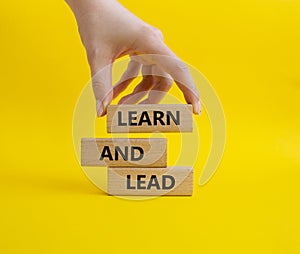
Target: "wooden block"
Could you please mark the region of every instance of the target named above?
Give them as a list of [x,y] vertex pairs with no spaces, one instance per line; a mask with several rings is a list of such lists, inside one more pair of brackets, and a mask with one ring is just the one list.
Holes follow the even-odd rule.
[[83,138],[81,141],[81,166],[99,166],[122,167],[167,167],[167,140],[164,138],[155,138],[151,139],[145,138],[115,138],[111,139],[107,138]]
[[146,196],[169,195],[192,195],[193,191],[193,168],[189,167],[169,167],[167,168],[108,168],[108,193],[112,195],[124,196]]
[[144,132],[153,132],[157,131],[162,132],[192,132],[193,127],[192,110],[192,105],[182,104],[141,104],[137,105],[109,105],[107,111],[107,132],[110,133]]

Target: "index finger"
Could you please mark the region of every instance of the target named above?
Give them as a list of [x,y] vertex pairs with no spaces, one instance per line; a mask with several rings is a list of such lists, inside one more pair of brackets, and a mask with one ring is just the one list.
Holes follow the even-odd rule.
[[186,64],[182,61],[162,42],[157,42],[157,43],[149,45],[151,47],[147,49],[147,54],[154,54],[149,56],[151,61],[158,65],[160,68],[171,75],[175,82],[183,93],[187,103],[192,104],[193,108],[193,112],[196,114],[201,114],[201,107],[198,90],[197,90],[194,82],[192,77]]

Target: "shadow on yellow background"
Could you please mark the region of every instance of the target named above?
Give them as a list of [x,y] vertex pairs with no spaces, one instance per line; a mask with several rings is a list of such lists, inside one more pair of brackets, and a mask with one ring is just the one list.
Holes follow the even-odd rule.
[[[166,43],[184,60],[196,67],[211,81],[223,104],[227,123],[227,145],[221,166],[209,183],[202,187],[197,185],[201,171],[195,173],[195,194],[191,197],[165,197],[136,202],[110,197],[93,186],[85,177],[75,157],[72,141],[72,119],[74,106],[81,90],[89,79],[89,69],[73,15],[63,1],[30,1],[4,1],[0,3],[1,17],[0,25],[1,139],[1,169],[0,174],[1,206],[0,253],[230,253],[300,253],[300,247],[300,189],[299,185],[300,175],[300,74],[299,70],[300,48],[300,2],[295,0],[165,1],[121,1],[126,7],[149,23],[160,28],[164,34]],[[204,145],[210,142],[204,136],[208,129],[205,112],[202,117],[203,125],[200,130]]]

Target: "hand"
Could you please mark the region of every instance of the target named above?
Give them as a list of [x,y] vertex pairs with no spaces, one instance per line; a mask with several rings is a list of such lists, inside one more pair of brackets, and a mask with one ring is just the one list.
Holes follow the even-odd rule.
[[[97,115],[101,116],[105,115],[107,107],[111,102],[113,98],[117,97],[130,83],[139,73],[142,68],[143,79],[136,87],[132,93],[122,98],[119,103],[123,103],[134,104],[139,102],[144,96],[148,94],[148,98],[139,103],[157,104],[169,90],[174,80],[183,93],[187,103],[192,104],[194,114],[200,114],[201,108],[198,92],[187,67],[164,43],[162,33],[157,29],[147,24],[131,13],[115,0],[67,0],[75,14],[81,38],[86,50],[91,71],[94,94],[96,99],[96,105]],[[114,61],[125,55],[130,55],[131,59],[127,69],[118,83],[112,88],[112,72],[111,68]]]

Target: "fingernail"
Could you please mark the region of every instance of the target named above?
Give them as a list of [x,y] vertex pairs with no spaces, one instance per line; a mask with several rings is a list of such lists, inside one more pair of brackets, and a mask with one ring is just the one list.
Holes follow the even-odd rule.
[[102,115],[106,114],[107,108],[110,103],[110,101],[106,99],[105,98],[102,102],[103,110],[102,108],[103,112],[102,110]]
[[201,104],[199,100],[196,105],[197,114],[200,115],[201,113]]
[[103,108],[102,101],[98,100],[96,102],[96,108],[97,116],[100,117],[103,113]]

